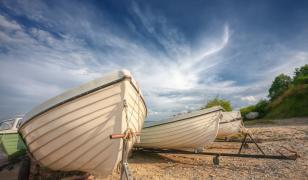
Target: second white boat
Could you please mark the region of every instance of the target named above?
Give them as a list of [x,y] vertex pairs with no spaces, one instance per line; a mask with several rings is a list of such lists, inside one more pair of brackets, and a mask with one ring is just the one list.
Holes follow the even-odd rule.
[[228,136],[233,135],[240,133],[243,126],[243,122],[242,120],[241,113],[238,111],[233,111],[231,112],[224,112],[222,113],[223,117],[220,123],[217,138],[224,138]]
[[203,148],[204,145],[215,140],[219,127],[219,123],[222,117],[222,108],[218,106],[210,108],[192,112],[175,116],[175,117],[165,120],[156,122],[146,123],[141,133],[141,142],[134,145],[138,147],[149,148],[176,149],[184,149],[188,148],[196,149]]

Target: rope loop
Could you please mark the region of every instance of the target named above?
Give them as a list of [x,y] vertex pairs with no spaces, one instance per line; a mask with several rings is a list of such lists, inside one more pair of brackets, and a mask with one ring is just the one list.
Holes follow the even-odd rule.
[[131,128],[129,128],[125,131],[124,135],[125,134],[124,138],[122,139],[126,139],[129,140],[133,139],[137,137],[136,133],[134,132],[133,131]]

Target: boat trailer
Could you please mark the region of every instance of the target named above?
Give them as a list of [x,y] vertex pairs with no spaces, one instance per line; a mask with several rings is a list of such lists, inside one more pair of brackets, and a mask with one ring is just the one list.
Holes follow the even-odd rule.
[[[213,156],[213,165],[219,165],[219,157],[222,156],[236,157],[245,158],[270,159],[289,160],[296,160],[299,156],[297,152],[282,146],[282,148],[292,154],[291,155],[287,155],[280,151],[276,151],[280,154],[278,155],[268,155],[264,153],[264,152],[258,144],[254,139],[249,133],[245,133],[242,141],[230,141],[233,142],[241,142],[241,145],[239,149],[238,153],[230,153],[208,152],[196,152],[180,150],[166,149],[139,148],[136,150],[149,153],[179,154],[190,154],[209,155]],[[132,180],[133,178],[128,166],[128,160],[127,162],[129,151],[129,141],[135,136],[140,136],[140,133],[127,130],[124,134],[114,134],[110,135],[110,139],[122,139],[123,143],[122,160],[120,164],[121,171],[120,178],[122,180]],[[251,143],[255,144],[258,149],[262,154],[242,154],[242,149],[248,147],[247,143]],[[30,164],[29,166],[30,161],[28,156],[22,158],[27,160],[21,163],[27,163],[27,165],[20,165],[28,168],[23,171],[23,173],[19,173],[19,179],[25,179],[25,173],[29,176],[30,168]],[[17,159],[10,163],[1,166],[1,170],[6,168],[10,169],[10,167],[19,162],[22,159]],[[250,140],[246,140],[249,136]],[[224,142],[229,142],[228,140]],[[82,177],[87,177],[87,175]],[[20,176],[21,174],[24,176]]]
[[[210,152],[195,152],[182,150],[166,149],[160,149],[144,148],[140,148],[137,150],[149,153],[155,153],[176,154],[190,154],[209,155],[214,156],[213,160],[213,164],[215,165],[219,165],[219,157],[222,156],[236,157],[245,158],[269,159],[290,160],[296,160],[299,156],[297,152],[295,151],[282,146],[283,150],[287,151],[292,154],[291,155],[287,155],[280,150],[276,152],[280,155],[268,155],[264,153],[264,152],[258,144],[254,139],[249,133],[245,133],[244,136],[243,140],[241,141],[241,145],[239,149],[238,153],[230,153]],[[248,146],[247,141],[248,136],[252,140],[248,142],[255,144],[258,149],[261,153],[262,154],[243,154],[241,149],[249,147]]]

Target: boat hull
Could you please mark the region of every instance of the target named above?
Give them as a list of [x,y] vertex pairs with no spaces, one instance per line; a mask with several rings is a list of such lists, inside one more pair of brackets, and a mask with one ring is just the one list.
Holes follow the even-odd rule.
[[6,133],[4,134],[0,133],[0,144],[2,153],[4,153],[8,158],[12,158],[17,156],[25,152],[26,149],[24,144],[18,133],[17,132],[15,133]]
[[236,111],[234,112],[223,112],[223,117],[220,123],[217,138],[224,138],[228,136],[234,135],[240,133],[243,126],[243,124],[240,112],[236,112]]
[[217,138],[222,138],[233,135],[238,134],[241,132],[241,129],[243,125],[242,122],[242,120],[238,120],[234,121],[225,123],[219,125],[219,129],[218,133]]
[[[26,143],[29,151],[34,159],[42,166],[53,170],[68,171],[81,171],[90,173],[97,176],[105,176],[111,174],[121,159],[122,147],[122,139],[110,139],[109,135],[123,133],[127,128],[131,128],[135,132],[140,132],[146,115],[146,107],[142,98],[138,91],[132,83],[130,77],[118,82],[103,88],[76,98],[72,100],[50,109],[26,122],[19,131]],[[132,147],[136,140],[136,138],[130,142]],[[124,107],[124,100],[128,106]]]
[[137,147],[148,148],[176,149],[196,149],[203,148],[204,145],[210,142],[213,142],[216,137],[218,130],[219,126],[219,122],[221,118],[221,111],[217,111],[194,117],[188,118],[184,120],[178,121],[151,127],[142,129],[141,143],[136,144]]

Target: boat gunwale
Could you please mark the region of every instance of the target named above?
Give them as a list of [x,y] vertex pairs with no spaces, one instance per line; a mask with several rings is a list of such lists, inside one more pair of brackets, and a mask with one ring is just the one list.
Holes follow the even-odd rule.
[[0,132],[0,135],[13,134],[19,134],[17,131],[15,132]]
[[17,115],[13,118],[11,118],[5,119],[1,121],[0,122],[1,123],[10,121],[14,121],[13,122],[10,128],[8,129],[0,130],[0,135],[9,134],[18,133],[18,128],[20,127],[17,127],[20,121],[22,121],[23,117],[23,115]]
[[221,122],[218,124],[225,124],[238,121],[242,121],[244,119],[240,118],[235,118],[230,121]]
[[[173,120],[175,121],[171,121],[161,122],[162,123],[156,122],[158,123],[160,124],[155,124],[147,126],[148,127],[143,127],[143,129],[145,129],[159,126],[167,124],[175,123],[176,122],[186,120],[191,118],[196,117],[202,116],[207,114],[220,111],[223,112],[224,109],[223,108],[218,106],[219,107],[215,107],[217,108],[210,111],[207,111],[203,113],[194,115],[193,116],[185,117],[179,119]],[[169,119],[172,119],[177,118],[175,117],[171,118]]]
[[123,77],[118,79],[102,85],[85,92],[82,93],[67,99],[56,104],[46,109],[26,120],[20,125],[18,132],[20,133],[20,130],[28,123],[33,119],[49,111],[50,110],[55,108],[59,106],[74,100],[86,95],[90,94],[94,92],[112,85],[123,81],[125,80],[129,80],[130,83],[134,88],[137,92],[138,94],[141,98],[146,111],[146,117],[147,115],[147,107],[143,96],[140,89],[136,87],[137,85],[131,81],[133,81],[133,79],[131,76],[125,75]]

